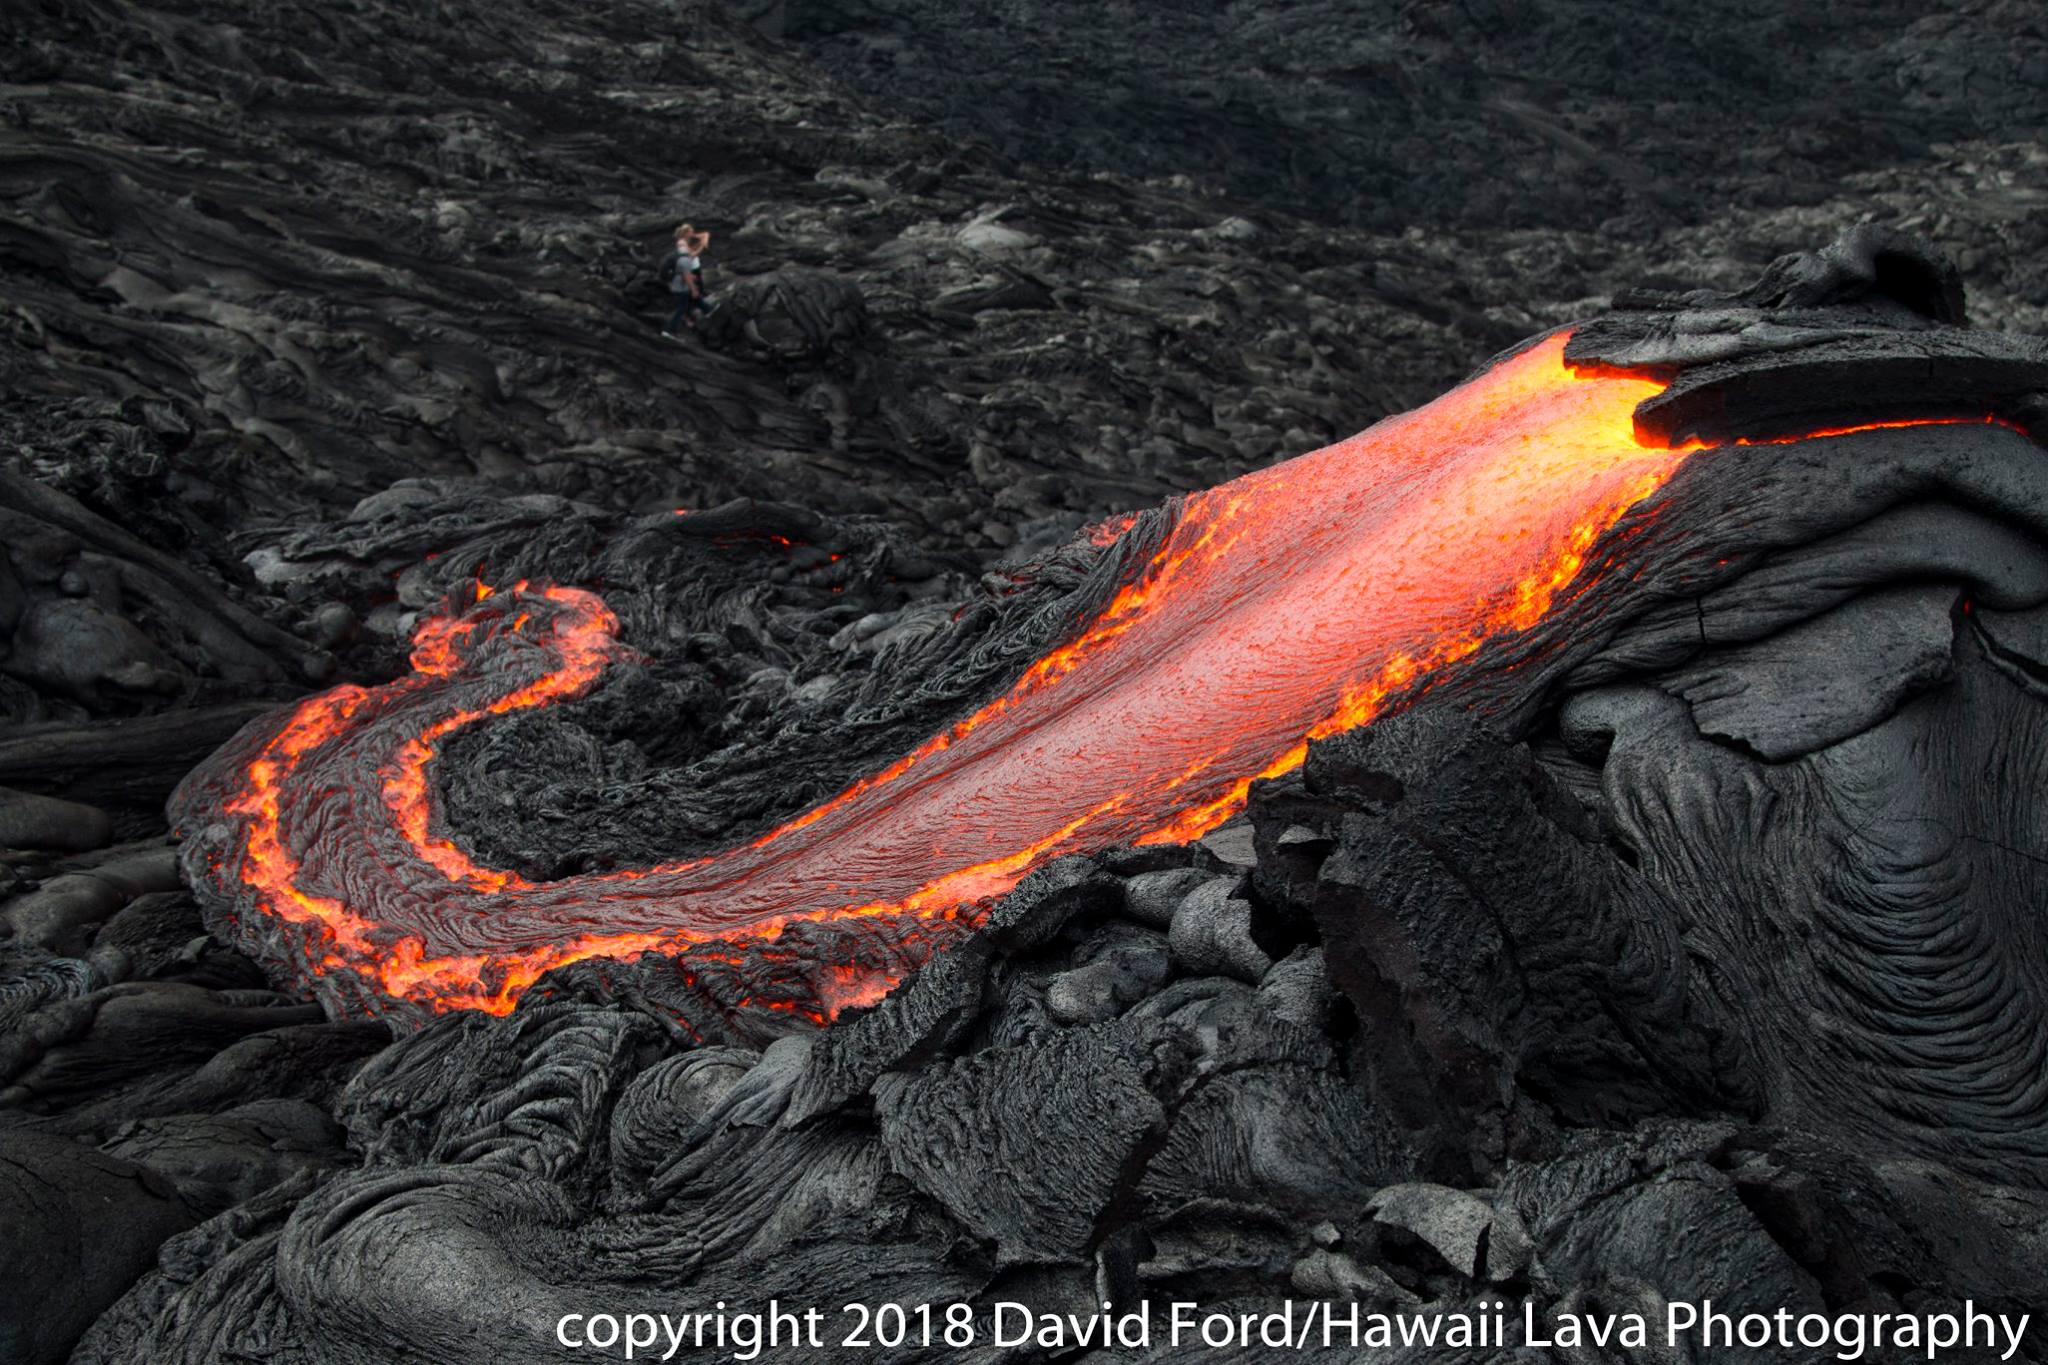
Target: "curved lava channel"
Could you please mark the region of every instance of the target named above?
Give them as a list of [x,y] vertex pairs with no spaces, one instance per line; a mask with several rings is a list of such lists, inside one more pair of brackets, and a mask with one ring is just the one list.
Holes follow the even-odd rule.
[[448,734],[492,715],[559,702],[587,690],[616,652],[613,617],[593,594],[562,587],[498,594],[461,616],[429,620],[416,636],[412,676],[378,688],[341,688],[301,703],[232,778],[211,875],[244,906],[301,926],[307,976],[352,971],[375,997],[504,1012],[540,973],[565,962],[777,933],[794,919],[881,915],[953,917],[1054,854],[1199,835],[1238,809],[1252,780],[1297,766],[1309,739],[1365,722],[1426,674],[1472,654],[1486,638],[1535,624],[1602,531],[1671,475],[1688,451],[1647,447],[1636,438],[1632,410],[1663,386],[1639,377],[1568,370],[1560,333],[1420,409],[1385,421],[1350,439],[1187,498],[1156,557],[1079,636],[1035,663],[1007,692],[877,774],[748,844],[697,860],[540,883],[475,863],[438,828],[430,768]]

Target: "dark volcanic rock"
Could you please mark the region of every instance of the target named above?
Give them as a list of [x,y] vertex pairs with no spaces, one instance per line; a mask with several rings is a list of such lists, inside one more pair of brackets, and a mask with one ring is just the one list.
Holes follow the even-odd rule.
[[[901,98],[937,108],[971,86],[1044,157],[1115,143],[1129,167],[1212,172],[1241,197],[1084,171],[1036,172],[860,101],[724,7],[697,5],[78,3],[10,12],[0,161],[0,717],[0,1008],[0,1355],[38,1361],[558,1359],[561,1314],[947,1301],[1078,1313],[1184,1298],[1256,1312],[1302,1296],[1441,1315],[1478,1301],[1640,1308],[1710,1293],[1736,1308],[2029,1311],[2048,1299],[2039,775],[2048,656],[2048,481],[2041,478],[2043,194],[2037,30],[2017,5],[1905,21],[1880,5],[1854,42],[1814,17],[1589,19],[1570,3],[1379,14],[1313,3],[1207,39],[1245,14],[1014,5],[1033,41],[952,31],[912,0],[789,0],[782,17],[845,71],[893,53]],[[1203,843],[1061,859],[958,917],[778,923],[774,936],[558,966],[507,1013],[343,1023],[275,986],[317,943],[216,895],[219,773],[186,784],[182,851],[163,841],[163,799],[243,724],[329,678],[391,680],[420,620],[533,577],[601,588],[631,653],[578,701],[464,730],[435,759],[433,821],[476,860],[548,883],[721,849],[833,794],[997,693],[1133,583],[1178,511],[1093,523],[1347,434],[1641,277],[1572,341],[1575,356],[1672,381],[1638,416],[1647,431],[1724,440],[1592,543],[1540,622],[1494,641],[1253,795],[1246,819]],[[658,250],[682,217],[712,228],[713,314],[693,337],[662,340]],[[1962,252],[1955,271],[1906,238],[1867,231],[1736,286],[1781,247],[1863,215],[1924,227]],[[1936,414],[1974,420],[1768,444],[1816,428]],[[1157,44],[1108,71],[1111,37],[1157,28]],[[997,82],[977,67],[998,47],[1039,67]],[[1171,63],[1145,103],[1122,72]],[[374,770],[341,795],[383,800]]]
[[2048,40],[2022,3],[1978,3],[1937,15],[1900,0],[1793,8],[1735,0],[1618,14],[1590,0],[1497,0],[1445,8],[1327,0],[1272,6],[1248,0],[1198,7],[1074,0],[781,0],[756,21],[798,42],[850,86],[1032,162],[1203,181],[1246,201],[1389,231],[1420,225],[1594,228],[1613,219],[1702,221],[1729,209],[1816,203],[1843,174],[1934,164],[1952,143],[2037,137],[2048,119],[2042,79]]
[[[793,494],[822,509],[879,512],[919,529],[926,543],[994,552],[1019,520],[1064,516],[1065,527],[1303,449],[1428,396],[1485,351],[1547,319],[1526,287],[1477,289],[1460,305],[1375,281],[1437,275],[1459,248],[1360,238],[1333,244],[1307,225],[1270,223],[1252,240],[1199,197],[1115,180],[1020,180],[985,153],[867,108],[715,5],[642,2],[589,14],[460,3],[427,18],[399,5],[363,9],[68,6],[27,10],[6,54],[13,159],[0,178],[12,246],[1,264],[17,307],[0,353],[10,460],[206,561],[219,555],[208,528],[339,509],[406,476],[455,473],[631,510]],[[654,273],[670,226],[685,217],[714,230],[709,280],[720,307],[700,335],[672,343],[656,333],[667,302]]]
[[[2048,1169],[2038,1112],[2044,1001],[2037,979],[2039,679],[2048,673],[2048,492],[2037,444],[2008,418],[1725,446],[1694,460],[1584,550],[1584,569],[1527,631],[1502,634],[1367,727],[1316,744],[1300,774],[1262,784],[1228,839],[1055,860],[968,917],[789,924],[776,938],[559,968],[504,1017],[464,1012],[407,1032],[317,1023],[202,933],[157,850],[85,855],[11,903],[0,1078],[32,1180],[67,1179],[47,1140],[69,1137],[174,1194],[170,1241],[85,1335],[76,1358],[197,1360],[264,1351],[370,1361],[421,1349],[549,1360],[560,1315],[844,1301],[967,1302],[985,1335],[998,1300],[1067,1312],[1185,1298],[1257,1312],[1303,1294],[1432,1315],[1494,1300],[1643,1311],[1708,1295],[1739,1309],[2028,1311],[2048,1288],[2037,1229]],[[980,581],[928,561],[928,589],[889,581],[908,550],[888,527],[763,502],[650,518],[421,480],[278,542],[264,569],[358,612],[364,660],[392,649],[403,613],[378,610],[372,581],[429,527],[448,540],[399,582],[400,606],[454,591],[483,565],[606,583],[646,656],[586,698],[450,746],[447,813],[492,853],[615,866],[718,841],[788,805],[762,755],[834,787],[987,694],[1103,605],[1161,536],[1161,513]],[[1982,410],[2024,415],[2041,348],[1961,331],[1935,261],[1879,272],[1854,238],[1739,295],[1639,299],[1574,338],[1591,360],[1715,374],[1717,439],[1781,421],[1830,425],[1900,398],[1886,377],[1800,391],[1773,378],[1852,337],[1858,357],[1919,356],[1937,379],[1991,356]],[[875,1004],[858,970],[908,978]]]
[[[26,9],[1,60],[13,157],[0,171],[11,323],[0,341],[0,431],[10,473],[49,485],[34,509],[15,496],[0,590],[0,716],[50,723],[305,687],[382,603],[336,604],[306,580],[248,579],[300,517],[331,518],[413,476],[463,476],[514,499],[546,491],[618,513],[714,506],[742,496],[889,517],[928,547],[988,559],[1051,545],[1086,521],[1297,453],[1435,394],[1489,352],[1653,273],[1728,287],[1778,253],[1869,217],[1929,230],[1960,255],[1980,322],[2040,328],[2044,159],[2022,142],[2030,86],[1989,83],[2012,108],[1944,103],[1945,76],[2028,62],[2026,28],[1996,4],[1970,24],[1921,21],[1906,67],[1815,22],[1736,43],[1818,34],[1811,57],[1842,97],[1883,106],[1875,121],[1838,111],[1785,126],[1839,128],[1801,153],[1836,174],[1868,146],[1876,169],[1849,174],[1841,198],[1807,204],[1767,186],[1817,183],[1796,158],[1723,164],[1720,125],[1552,86],[1450,104],[1484,114],[1448,141],[1424,81],[1367,122],[1393,138],[1398,192],[1365,193],[1341,176],[1303,172],[1395,215],[1384,232],[1336,229],[1162,182],[1007,169],[998,158],[865,105],[717,6],[638,3],[575,16],[507,4],[444,6],[437,21],[386,4],[338,15],[273,5],[254,15],[182,2],[141,8],[83,4]],[[1186,44],[1242,13],[1153,20],[1132,9],[1046,6],[1022,31],[1094,62],[1157,47],[1100,41],[1118,25],[1157,29],[1158,55],[1200,86],[1206,64],[1322,111],[1383,102],[1394,72],[1456,73],[1442,89],[1608,53],[1570,8],[1378,17],[1331,5],[1254,21],[1226,56],[1186,61]],[[1687,191],[1707,220],[1594,239],[1618,180],[1532,161],[1527,143],[1580,124],[1558,155],[1668,132],[1689,172],[1712,150],[1720,192]],[[682,344],[655,335],[666,301],[653,274],[665,232],[680,217],[714,228],[710,281],[724,307]],[[1436,186],[1575,207],[1545,231],[1511,230],[1497,214],[1427,233],[1408,229]],[[1930,161],[1861,135],[1896,122],[1889,82],[1908,69],[1923,136],[1969,137]],[[1252,120],[1249,136],[1279,136],[1291,157],[1367,145]],[[1660,63],[1698,63],[1678,26],[1643,18]],[[422,523],[382,575],[402,574],[456,527]],[[1141,148],[1124,121],[1069,110],[1073,126]],[[1546,57],[1488,58],[1507,33],[1533,33]],[[1018,52],[1008,33],[947,42],[950,53]],[[1451,145],[1483,167],[1417,178]],[[109,521],[177,566],[105,540]],[[868,7],[859,24],[909,22],[914,9]],[[101,518],[85,538],[54,498]]]
[[8,1211],[9,1231],[0,1241],[0,1346],[10,1360],[36,1361],[62,1359],[78,1336],[154,1262],[156,1249],[167,1237],[193,1226],[195,1213],[180,1202],[170,1184],[137,1165],[69,1141],[10,1128],[5,1156],[0,1158],[0,1205]]

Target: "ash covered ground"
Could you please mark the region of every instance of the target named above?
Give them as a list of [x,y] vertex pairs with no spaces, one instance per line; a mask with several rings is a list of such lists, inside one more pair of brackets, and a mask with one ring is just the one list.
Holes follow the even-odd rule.
[[[891,2],[229,5],[43,0],[13,11],[0,55],[0,719],[0,1360],[557,1360],[559,1315],[767,1301],[1022,1304],[1050,1313],[1178,1298],[1258,1312],[1291,1297],[1429,1318],[1493,1302],[1656,1316],[1674,1300],[1840,1314],[2048,1303],[2048,990],[2037,835],[2048,646],[2044,200],[2042,20],[2015,4],[1912,17],[1872,3],[1794,20],[1733,5],[1609,28],[1578,6],[936,6]],[[1431,400],[1505,348],[1567,322],[1580,361],[1668,384],[1638,421],[1715,447],[1582,547],[1542,613],[1308,754],[1202,839],[1062,857],[958,915],[813,923],[679,952],[566,960],[490,1011],[422,1009],[328,971],[240,875],[262,819],[243,784],[289,708],[433,674],[406,655],[423,620],[517,631],[521,579],[600,591],[625,649],[584,692],[454,733],[432,761],[432,829],[482,866],[553,887],[716,854],[788,824],[993,700],[1124,598],[1207,489]],[[657,265],[678,220],[711,228],[712,316],[672,341]],[[278,813],[294,857],[386,772],[369,757]],[[1684,1359],[1504,1345],[1384,1359]],[[1033,1359],[984,1341],[972,1351],[877,1347],[871,1359]],[[333,869],[367,906],[402,861]]]

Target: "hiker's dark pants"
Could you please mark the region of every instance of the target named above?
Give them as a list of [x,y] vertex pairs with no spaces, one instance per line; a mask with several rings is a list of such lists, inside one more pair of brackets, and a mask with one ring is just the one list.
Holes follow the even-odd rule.
[[668,322],[663,330],[667,332],[673,332],[684,323],[686,318],[698,310],[700,299],[696,296],[686,291],[677,296],[676,306]]

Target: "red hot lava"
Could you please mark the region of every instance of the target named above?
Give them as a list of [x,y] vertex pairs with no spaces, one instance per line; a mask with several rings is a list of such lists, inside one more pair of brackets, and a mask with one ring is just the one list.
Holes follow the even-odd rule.
[[[340,688],[304,702],[267,733],[244,737],[218,757],[206,790],[230,792],[209,835],[215,890],[241,907],[297,926],[303,983],[361,1003],[507,1011],[540,974],[565,962],[777,935],[796,920],[965,916],[1048,857],[1123,843],[1187,840],[1239,809],[1251,782],[1298,766],[1310,739],[1367,722],[1429,674],[1541,619],[1602,531],[1668,478],[1688,451],[1648,447],[1635,436],[1633,409],[1662,386],[1639,377],[1568,370],[1558,334],[1428,405],[1342,442],[1187,498],[1155,559],[1076,638],[1037,661],[1003,694],[881,771],[744,846],[689,861],[539,883],[474,862],[439,820],[431,768],[448,735],[501,713],[553,704],[586,691],[617,652],[614,618],[593,594],[567,587],[519,588],[420,627],[410,676],[377,688]],[[845,963],[818,991],[817,1014],[876,999],[892,981]]]

